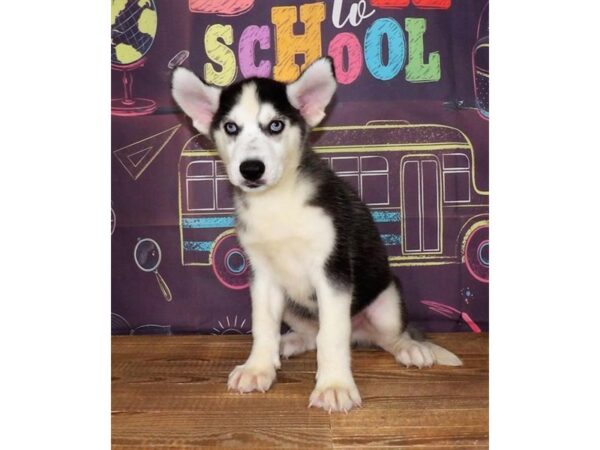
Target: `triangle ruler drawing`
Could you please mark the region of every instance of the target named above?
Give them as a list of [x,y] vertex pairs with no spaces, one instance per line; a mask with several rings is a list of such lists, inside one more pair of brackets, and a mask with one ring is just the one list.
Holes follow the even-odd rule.
[[137,180],[143,173],[171,139],[181,126],[180,124],[173,127],[113,151],[114,155],[133,179]]

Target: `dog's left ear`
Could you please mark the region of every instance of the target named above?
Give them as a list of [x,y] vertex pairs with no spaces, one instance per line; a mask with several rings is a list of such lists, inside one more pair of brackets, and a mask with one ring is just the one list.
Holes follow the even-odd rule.
[[325,109],[331,100],[335,92],[337,85],[334,73],[333,62],[330,57],[325,57],[317,60],[310,65],[300,76],[297,80],[287,86],[287,93],[288,99],[293,106],[298,109],[308,124],[312,127],[316,126],[325,116]]

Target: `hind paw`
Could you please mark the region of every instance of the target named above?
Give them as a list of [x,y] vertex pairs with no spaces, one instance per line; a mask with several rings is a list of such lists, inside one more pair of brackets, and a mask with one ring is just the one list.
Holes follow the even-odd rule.
[[430,367],[434,364],[435,358],[431,349],[425,345],[419,342],[412,342],[405,347],[399,350],[395,355],[395,360],[407,367],[414,366],[419,368]]
[[280,355],[286,358],[306,352],[306,347],[304,341],[300,335],[294,332],[290,332],[282,335],[280,345]]
[[285,358],[301,354],[309,350],[313,350],[315,346],[314,344],[307,343],[306,338],[298,333],[293,331],[282,335],[280,345],[280,355]]

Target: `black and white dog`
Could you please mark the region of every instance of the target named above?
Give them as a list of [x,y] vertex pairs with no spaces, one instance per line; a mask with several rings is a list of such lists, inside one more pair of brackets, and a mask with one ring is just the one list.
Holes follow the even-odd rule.
[[[324,110],[334,95],[336,83],[330,58],[322,58],[310,65],[294,83],[286,84],[263,78],[249,78],[223,89],[207,84],[183,67],[173,72],[172,93],[175,101],[192,120],[195,128],[214,142],[234,187],[239,241],[249,257],[253,274],[251,286],[253,347],[247,361],[232,371],[228,381],[228,388],[242,392],[267,391],[275,379],[281,356],[288,357],[316,348],[318,365],[316,386],[310,397],[310,404],[331,411],[346,411],[362,402],[351,372],[351,343],[375,344],[392,353],[397,361],[407,366],[427,367],[433,364],[460,365],[461,361],[452,353],[428,341],[419,340],[406,329],[406,320],[398,282],[391,273],[386,252],[369,210],[347,184],[333,173],[307,143],[308,132],[326,116]],[[282,319],[293,331],[280,336]]]

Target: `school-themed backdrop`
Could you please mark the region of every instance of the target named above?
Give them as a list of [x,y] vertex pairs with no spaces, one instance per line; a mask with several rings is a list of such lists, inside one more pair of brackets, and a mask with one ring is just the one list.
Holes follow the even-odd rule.
[[249,263],[236,238],[234,215],[228,180],[210,142],[197,134],[170,98],[170,73],[177,65],[190,68],[210,83],[223,86],[249,76],[273,77],[283,81],[294,80],[305,65],[324,54],[333,57],[339,87],[328,117],[312,135],[313,146],[332,169],[353,186],[371,210],[389,254],[390,265],[403,282],[409,315],[427,331],[484,331],[488,329],[489,244],[488,239],[488,50],[488,4],[482,0],[332,0],[328,1],[206,0],[111,0],[112,146],[111,238],[112,244],[112,330],[113,334],[169,333],[250,333]]

